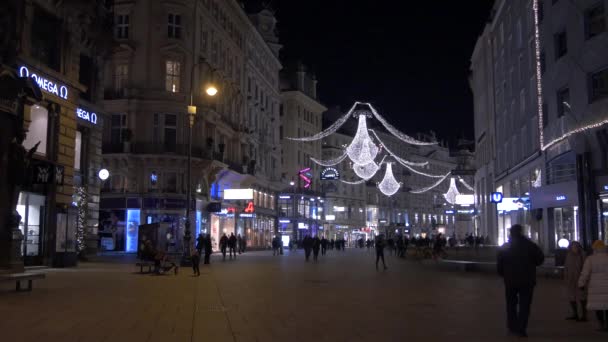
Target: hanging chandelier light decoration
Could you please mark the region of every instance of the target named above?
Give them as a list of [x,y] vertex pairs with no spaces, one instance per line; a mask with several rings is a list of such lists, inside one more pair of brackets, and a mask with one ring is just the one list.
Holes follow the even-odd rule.
[[346,149],[348,156],[354,164],[365,165],[371,163],[376,157],[378,155],[379,149],[372,141],[368,133],[366,119],[367,117],[365,113],[360,112],[358,117],[359,122],[357,131],[355,136],[350,144]]
[[448,191],[443,195],[447,202],[453,205],[454,204],[456,203],[456,197],[461,194],[460,193],[457,188],[456,186],[455,179],[453,176],[450,180],[450,185]]
[[379,166],[374,161],[370,162],[370,163],[362,165],[357,164],[353,164],[353,170],[357,176],[363,179],[364,180],[368,180],[372,178],[377,172],[379,170]]
[[340,156],[332,159],[326,160],[322,160],[311,157],[310,158],[312,161],[321,166],[330,167],[330,166],[334,166],[340,163],[345,159],[346,159],[348,155],[347,154],[345,150]]
[[392,163],[388,162],[385,165],[386,170],[384,177],[382,181],[378,185],[378,187],[383,194],[389,197],[397,193],[401,185],[395,178],[392,171]]

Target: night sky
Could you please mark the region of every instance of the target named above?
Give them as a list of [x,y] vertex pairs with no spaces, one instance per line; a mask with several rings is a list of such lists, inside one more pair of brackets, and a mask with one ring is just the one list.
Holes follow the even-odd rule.
[[[295,60],[301,60],[316,72],[319,83],[319,95],[322,103],[328,106],[338,105],[346,111],[354,101],[369,101],[398,128],[407,133],[435,131],[439,138],[453,142],[462,137],[473,139],[473,103],[468,81],[470,59],[476,40],[489,16],[493,0],[427,1],[346,0],[275,0],[265,2],[274,10],[279,23],[280,40],[284,46],[280,57],[286,65]],[[255,10],[261,1],[252,0],[246,2],[249,10]]]

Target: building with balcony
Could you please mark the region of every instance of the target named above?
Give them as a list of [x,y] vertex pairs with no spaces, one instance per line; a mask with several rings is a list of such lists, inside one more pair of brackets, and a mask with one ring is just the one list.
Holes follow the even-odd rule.
[[[104,183],[102,228],[113,235],[120,250],[133,251],[133,247],[125,244],[137,235],[136,227],[141,224],[163,222],[174,240],[175,248],[179,249],[184,231],[185,209],[188,204],[192,209],[193,234],[209,233],[216,241],[223,232],[243,235],[262,246],[266,243],[252,236],[261,230],[273,231],[277,225],[273,201],[255,200],[259,212],[253,217],[225,226],[213,218],[207,207],[210,202],[222,200],[224,189],[250,188],[274,198],[279,177],[279,147],[278,120],[280,97],[278,80],[281,67],[277,54],[280,47],[274,34],[276,21],[268,10],[248,16],[239,2],[210,0],[160,2],[147,0],[119,1],[113,3],[114,23],[113,51],[106,60],[105,107],[112,113],[104,134],[104,164],[110,171],[110,179]],[[189,121],[186,107],[191,104],[198,108],[192,131],[192,179],[193,199],[187,200],[187,164]],[[210,84],[218,89],[217,95],[211,98],[204,91]]]

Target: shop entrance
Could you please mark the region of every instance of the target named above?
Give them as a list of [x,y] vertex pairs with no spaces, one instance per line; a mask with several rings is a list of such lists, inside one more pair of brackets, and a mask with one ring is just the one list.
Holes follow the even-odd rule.
[[43,245],[44,228],[45,230],[44,219],[46,210],[45,201],[46,197],[41,195],[25,192],[20,192],[17,207],[17,211],[21,217],[19,227],[24,237],[21,250],[25,265],[42,265]]

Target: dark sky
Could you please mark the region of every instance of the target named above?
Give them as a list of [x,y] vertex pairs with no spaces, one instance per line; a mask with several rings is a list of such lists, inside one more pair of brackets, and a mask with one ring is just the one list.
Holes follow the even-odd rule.
[[[319,93],[321,101],[327,106],[339,105],[347,110],[354,101],[369,101],[397,127],[407,133],[435,131],[440,139],[454,140],[460,137],[473,138],[473,103],[468,81],[470,58],[477,38],[489,16],[493,0],[394,1],[390,0],[267,0],[276,11],[281,42],[284,46],[281,55],[283,62],[299,59],[314,69],[319,80]],[[259,2],[252,0],[247,4]]]

